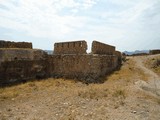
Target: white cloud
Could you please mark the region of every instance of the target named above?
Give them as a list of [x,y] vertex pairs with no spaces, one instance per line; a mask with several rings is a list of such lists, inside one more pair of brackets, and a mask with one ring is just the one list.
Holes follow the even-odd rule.
[[[93,0],[91,0],[80,2],[76,2],[73,0],[25,0],[27,1],[21,0],[17,1],[17,4],[13,4],[14,1],[10,2],[8,0],[0,2],[1,6],[2,5],[9,9],[10,10],[0,9],[0,26],[6,28],[18,30],[22,30],[26,32],[26,34],[38,37],[46,37],[48,38],[57,37],[68,34],[68,33],[72,33],[75,29],[83,27],[85,25],[86,19],[85,17],[74,16],[74,14],[71,14],[67,16],[59,15],[59,12],[65,8],[71,9],[72,13],[73,12],[73,8],[76,13],[82,7],[86,9],[94,4]],[[86,4],[89,6],[84,6],[84,4]]]
[[[146,39],[151,37],[156,38],[160,37],[157,33],[160,32],[159,27],[160,14],[159,16],[160,3],[159,0],[133,0],[123,0],[123,2],[118,0],[109,0],[105,1],[95,0],[0,0],[0,29],[6,28],[11,29],[17,31],[22,31],[27,36],[45,38],[55,40],[87,39],[91,40],[96,39],[112,44],[120,45],[121,49],[123,48],[122,43],[129,44],[131,39],[135,43],[142,38],[146,33]],[[153,34],[147,34],[151,32]],[[7,35],[15,36],[11,34]]]

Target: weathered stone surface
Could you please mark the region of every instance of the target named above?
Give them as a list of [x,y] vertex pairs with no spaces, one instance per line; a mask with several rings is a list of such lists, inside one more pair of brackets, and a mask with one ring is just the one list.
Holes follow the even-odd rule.
[[0,48],[27,48],[32,49],[32,43],[26,42],[16,42],[6,41],[0,40]]
[[87,46],[87,45],[86,41],[76,41],[74,42],[67,42],[55,43],[54,46],[54,54],[86,54]]
[[152,54],[160,54],[160,49],[155,49],[157,50],[150,50],[149,53]]
[[115,54],[118,58],[118,65],[121,65],[122,61],[122,55],[120,51],[115,51],[114,56]]
[[100,82],[99,78],[104,76],[106,74],[111,72],[117,68],[121,63],[121,53],[117,51],[115,51],[115,47],[108,45],[95,41],[93,42],[92,47],[92,54],[86,54],[87,45],[85,41],[77,41],[79,42],[74,42],[56,43],[55,46],[55,50],[53,55],[49,55],[45,52],[41,50],[32,49],[12,48],[0,48],[0,85],[3,84],[16,82],[33,79],[37,78],[54,77],[61,77],[77,79],[82,80],[87,83],[92,82]]
[[43,78],[48,77],[47,70],[48,65],[47,67],[46,62],[47,61],[41,60],[18,60],[16,61],[6,61],[1,63],[0,72],[0,84],[4,84],[16,82],[21,82],[25,80],[31,80],[37,78],[37,79],[39,78]]
[[[60,77],[73,78],[86,80],[92,80],[92,82],[98,82],[98,78],[105,75],[105,74],[114,70],[117,66],[118,57],[117,56],[107,55],[54,55],[49,57],[49,63],[51,67],[49,71],[50,71],[52,76],[55,77]],[[86,81],[88,82],[90,81]]]
[[92,44],[92,54],[100,54],[113,55],[115,51],[115,47],[110,45],[105,44],[97,41],[93,41]]
[[6,61],[22,60],[44,60],[46,58],[47,54],[47,53],[41,50],[35,49],[24,49],[10,48],[6,49],[2,48],[0,48],[0,63]]
[[38,78],[43,78],[49,76],[48,65],[49,67],[47,60],[47,55],[44,51],[40,50],[24,49],[0,49],[0,84],[4,84],[16,82],[26,80]]

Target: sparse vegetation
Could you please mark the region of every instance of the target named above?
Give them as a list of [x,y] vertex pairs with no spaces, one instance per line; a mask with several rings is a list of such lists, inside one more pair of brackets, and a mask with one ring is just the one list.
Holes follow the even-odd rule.
[[160,75],[160,56],[156,56],[155,58],[153,55],[153,58],[148,59],[145,63],[146,66],[151,69],[159,75]]
[[82,98],[97,99],[97,100],[103,98],[107,97],[109,93],[108,89],[102,89],[104,88],[99,89],[101,88],[89,87],[91,88],[79,90],[78,92],[78,96],[82,97]]
[[115,90],[115,92],[113,94],[114,98],[115,97],[125,98],[126,97],[125,90],[119,89]]

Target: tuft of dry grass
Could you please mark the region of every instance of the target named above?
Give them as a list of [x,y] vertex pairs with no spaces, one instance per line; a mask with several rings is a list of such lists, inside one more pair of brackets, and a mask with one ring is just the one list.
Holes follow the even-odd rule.
[[99,88],[96,86],[91,86],[91,87],[84,89],[78,90],[77,94],[79,94],[77,95],[83,98],[94,99],[104,98],[108,97],[109,92],[108,89],[106,89],[102,87],[103,88]]
[[119,97],[126,98],[126,94],[124,89],[116,89],[113,94],[114,97]]

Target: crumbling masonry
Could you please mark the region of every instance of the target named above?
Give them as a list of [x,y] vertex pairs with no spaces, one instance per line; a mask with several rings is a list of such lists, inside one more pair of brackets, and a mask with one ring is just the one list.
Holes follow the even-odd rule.
[[47,53],[42,50],[34,49],[32,49],[32,45],[33,44],[24,42],[16,43],[14,42],[0,41],[0,84],[14,83],[15,82],[25,81],[37,78],[60,77],[71,78],[85,81],[86,82],[99,82],[99,78],[105,76],[106,74],[111,72],[121,65],[121,53],[117,51],[115,51],[115,47],[113,46],[102,43],[95,41],[93,41],[92,46],[92,52],[89,54],[86,53],[87,48],[87,44],[84,40],[82,41],[69,42],[55,43],[54,46],[54,51],[52,55],[48,55]]

